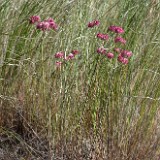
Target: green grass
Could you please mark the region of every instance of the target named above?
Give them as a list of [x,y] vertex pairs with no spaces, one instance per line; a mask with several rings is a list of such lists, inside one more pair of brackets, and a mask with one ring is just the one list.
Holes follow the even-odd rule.
[[[159,57],[160,51],[160,4],[159,0],[120,0],[109,1],[83,0],[62,0],[58,1],[52,0],[20,0],[14,1],[10,0],[0,1],[0,107],[0,136],[2,140],[2,146],[0,143],[0,149],[9,156],[1,155],[7,159],[17,157],[20,159],[29,159],[33,158],[48,159],[87,159],[89,156],[91,159],[144,160],[155,160],[160,158],[160,61]],[[96,39],[96,33],[100,32],[105,33],[110,25],[121,25],[125,30],[124,38],[127,39],[126,49],[131,50],[133,53],[128,65],[122,65],[115,60],[109,60],[97,54],[96,50],[103,42]],[[43,20],[49,17],[53,18],[59,26],[59,31],[48,31],[44,33],[35,29],[35,26],[29,24],[29,18],[33,15],[39,15]],[[80,54],[73,60],[64,64],[59,70],[55,66],[56,60],[53,55],[60,50],[69,53],[74,49],[80,50]],[[87,28],[88,22],[96,19],[100,20],[100,26],[92,29]],[[106,42],[105,47],[114,47],[112,42],[109,46]]]

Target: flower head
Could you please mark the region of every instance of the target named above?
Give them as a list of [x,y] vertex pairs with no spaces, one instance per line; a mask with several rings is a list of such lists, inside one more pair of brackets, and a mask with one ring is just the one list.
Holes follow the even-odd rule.
[[124,58],[122,63],[124,64],[128,64],[129,60],[126,58]]
[[50,22],[50,28],[56,31],[58,30],[58,25],[54,22]]
[[49,18],[44,21],[50,22],[54,22],[53,18]]
[[119,42],[123,44],[126,44],[126,40],[124,38],[120,37],[116,37],[115,39],[115,43],[118,43]]
[[109,38],[110,37],[106,34],[98,33],[97,36],[97,38],[100,38],[102,40],[108,40]]
[[36,27],[37,27],[37,29],[44,31],[49,30],[50,29],[50,25],[49,22],[42,21],[44,22],[39,22]]
[[127,58],[125,58],[120,54],[119,54],[117,59],[119,59],[117,60],[123,64],[128,64],[128,62],[129,62]]
[[100,25],[100,21],[96,20],[94,22],[95,26],[96,26]]
[[29,20],[30,24],[35,24],[36,22],[40,22],[40,16],[36,16],[38,15],[34,16],[31,16]]
[[70,52],[74,55],[80,54],[79,53],[79,51],[77,50],[73,50]]
[[66,59],[69,60],[73,59],[75,56],[73,53],[70,53],[67,57]]
[[102,47],[101,47],[97,49],[97,53],[102,54],[106,54],[106,49]]
[[58,26],[52,18],[48,18],[48,19],[41,22],[40,22],[36,25],[37,29],[44,31],[51,29],[56,30],[54,31],[58,30]]
[[107,58],[111,59],[114,58],[114,54],[110,52],[106,54]]
[[64,52],[58,52],[55,54],[55,58],[64,58]]
[[58,26],[52,18],[47,18],[49,19],[45,20],[45,22],[48,22],[50,26],[50,28],[56,31],[57,29],[58,31]]
[[119,27],[116,27],[115,33],[116,32],[117,33],[121,33],[119,34],[123,33],[124,33],[124,32],[123,28]]
[[121,52],[121,56],[125,58],[128,58],[132,56],[132,52],[127,50],[122,50]]
[[93,21],[88,23],[88,27],[91,28],[95,27],[96,26],[100,25],[100,21],[96,20]]
[[124,33],[124,31],[122,27],[116,26],[111,26],[107,29],[110,31],[121,34],[122,33]]
[[56,61],[55,65],[56,63],[56,67],[61,67],[62,63],[61,61]]
[[43,23],[41,22],[37,24],[36,27],[36,28],[41,30],[43,25]]

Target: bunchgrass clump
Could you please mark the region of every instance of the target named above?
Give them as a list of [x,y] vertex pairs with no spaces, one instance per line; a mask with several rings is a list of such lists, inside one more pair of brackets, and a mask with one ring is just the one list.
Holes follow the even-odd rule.
[[160,160],[160,154],[160,68],[159,53],[160,31],[160,3],[156,0],[149,0],[137,2],[132,0],[125,0],[101,1],[91,0],[85,1],[81,0],[77,1],[35,0],[5,0],[0,3],[0,45],[0,137],[0,159],[43,159],[49,160],[56,159],[71,159],[84,160],[88,159],[133,160]]

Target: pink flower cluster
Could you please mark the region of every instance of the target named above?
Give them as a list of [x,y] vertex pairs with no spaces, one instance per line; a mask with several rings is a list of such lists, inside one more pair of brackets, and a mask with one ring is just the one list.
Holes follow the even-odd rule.
[[[105,55],[108,59],[112,59],[114,58],[116,53],[118,53],[117,57],[116,55],[118,61],[122,63],[123,64],[128,64],[129,60],[129,59],[132,55],[132,52],[130,51],[119,48],[114,47],[113,53],[103,47],[100,47],[97,49],[97,53],[103,55]],[[113,25],[109,27],[108,26],[108,31],[109,31],[113,32],[117,34],[116,36],[117,37],[114,37],[113,36],[114,35],[108,36],[110,35],[108,34],[97,33],[97,38],[101,39],[102,40],[108,40],[109,38],[110,37],[111,41],[113,37],[114,41],[116,46],[117,43],[123,44],[125,45],[126,44],[126,40],[122,37],[118,35],[119,33],[120,34],[124,33],[124,29],[122,27],[118,26],[113,26]],[[92,23],[91,21],[88,25],[89,28],[94,26],[94,20]],[[98,22],[100,23],[99,20]],[[107,47],[108,49],[108,46]]]
[[95,27],[96,26],[100,25],[100,21],[96,20],[93,21],[88,23],[88,27],[91,28]]
[[129,60],[127,59],[130,58],[132,56],[132,52],[127,50],[124,50],[119,48],[115,48],[114,50],[119,53],[117,60],[123,64],[128,64]]
[[[72,50],[71,53],[69,53],[66,57],[65,54],[63,51],[58,52],[53,56],[57,59],[63,59],[61,60],[66,61],[71,60],[75,58],[75,56],[79,54],[79,51],[77,50]],[[63,63],[62,61],[56,61],[56,67],[60,67]]]
[[119,56],[118,54],[118,58],[117,58],[119,62],[121,62],[123,64],[128,64],[128,62],[129,62],[127,58],[122,57],[121,53]]
[[57,52],[55,55],[55,58],[64,58],[64,52],[60,51],[61,52]]
[[115,43],[118,43],[119,42],[123,44],[126,44],[126,40],[124,38],[120,37],[116,37],[115,39]]
[[80,54],[79,53],[79,51],[77,50],[73,50],[70,52],[74,55]]
[[120,34],[124,33],[124,31],[122,27],[116,26],[111,26],[107,29],[110,31]]
[[102,54],[106,54],[106,49],[103,47],[101,47],[97,49],[97,53]]
[[97,34],[97,38],[98,38],[102,40],[108,40],[109,38],[110,37],[106,34],[99,33]]
[[97,49],[97,53],[104,55],[109,59],[112,59],[114,56],[114,54],[110,52],[107,53],[107,50],[103,47],[101,47]]
[[[129,60],[127,59],[130,58],[132,56],[132,52],[127,50],[124,50],[120,48],[114,48],[114,51],[120,54],[118,55],[117,60],[123,64],[128,64]],[[97,49],[97,53],[104,55],[109,59],[115,58],[114,57],[114,53],[110,52],[107,53],[107,50],[103,47],[101,47]]]
[[121,52],[120,52],[123,58],[124,57],[125,59],[125,57],[128,58],[132,56],[132,52],[127,50],[121,50]]
[[36,24],[36,28],[39,30],[45,31],[48,30],[52,29],[56,31],[58,30],[58,26],[52,18],[49,18],[43,21],[40,21],[40,17],[38,16],[31,16],[30,19],[30,23],[32,24]]
[[110,59],[114,58],[114,54],[110,52],[105,55]]
[[29,20],[30,24],[34,24],[38,22],[40,22],[40,16],[31,16]]
[[61,61],[56,61],[55,65],[56,63],[56,67],[59,67],[57,68],[61,67],[62,63]]

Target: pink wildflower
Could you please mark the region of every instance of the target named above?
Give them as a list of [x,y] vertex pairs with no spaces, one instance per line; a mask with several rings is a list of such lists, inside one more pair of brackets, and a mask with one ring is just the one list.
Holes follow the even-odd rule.
[[73,50],[70,52],[74,55],[80,54],[79,53],[79,51],[77,50]]
[[107,58],[112,59],[114,56],[114,54],[110,52],[106,54]]
[[50,28],[56,31],[58,30],[58,25],[56,23],[52,22],[50,22]]
[[123,33],[124,33],[124,32],[123,28],[119,27],[117,27],[115,31],[117,33],[121,33],[119,34]]
[[107,29],[110,31],[121,34],[122,33],[124,33],[124,31],[122,27],[116,26],[111,26]]
[[99,38],[103,40],[108,40],[109,38],[110,37],[106,34],[98,33],[97,36],[97,38]]
[[95,26],[96,26],[100,25],[100,21],[96,20],[94,22]]
[[100,23],[100,21],[96,20],[93,21],[88,23],[88,27],[91,28],[95,27],[93,26],[98,26]]
[[118,60],[118,61],[124,64],[128,64],[128,62],[129,62],[127,58],[122,57],[121,53],[120,55],[119,53]]
[[53,18],[49,18],[44,21],[48,22],[54,22]]
[[119,54],[117,60],[122,63],[124,56],[123,58],[121,54]]
[[115,32],[116,28],[116,26],[111,26],[107,29],[110,31]]
[[126,40],[124,38],[120,37],[116,37],[115,39],[115,43],[119,42],[123,44],[126,44]]
[[121,52],[121,56],[125,58],[128,58],[132,56],[132,52],[131,51],[123,50]]
[[57,29],[58,31],[58,26],[52,18],[47,18],[49,19],[45,20],[45,22],[48,22],[50,26],[50,28],[56,31]]
[[97,53],[102,54],[106,54],[106,49],[102,47],[101,47],[97,49]]
[[56,67],[61,67],[62,63],[61,61],[56,61]]
[[30,22],[30,24],[35,24],[36,22],[40,22],[40,16],[31,16],[29,20]]
[[43,31],[49,30],[50,29],[50,25],[49,22],[44,22],[46,21],[38,23],[36,27],[38,28],[36,29],[39,29]]
[[129,60],[126,58],[124,58],[122,63],[124,64],[128,64]]
[[64,58],[64,52],[58,52],[55,54],[55,58]]
[[75,56],[74,54],[70,53],[67,57],[66,59],[69,60],[73,59]]

